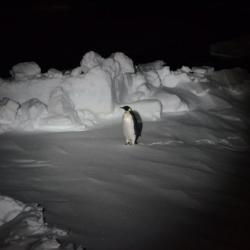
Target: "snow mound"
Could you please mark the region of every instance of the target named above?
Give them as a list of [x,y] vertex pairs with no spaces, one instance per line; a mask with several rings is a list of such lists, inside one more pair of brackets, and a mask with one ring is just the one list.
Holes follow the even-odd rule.
[[114,85],[114,89],[113,91],[115,96],[114,100],[115,99],[117,103],[129,103],[144,99],[147,99],[150,95],[150,90],[146,84],[146,80],[144,75],[141,73],[131,74],[127,73],[122,75],[118,78],[116,78]]
[[63,79],[59,78],[48,78],[45,74],[40,77],[32,79],[25,80],[19,81],[14,80],[12,81],[5,81],[1,83],[0,84],[0,98],[8,97],[9,98],[19,103],[23,103],[31,99],[35,98],[48,105],[48,101],[50,97],[51,92],[58,86],[62,83]]
[[92,111],[96,113],[108,113],[112,112],[113,108],[113,98],[111,86],[112,84],[112,80],[109,74],[103,70],[99,67],[94,67],[86,74],[76,77],[71,77],[65,78],[64,82],[62,83],[62,87],[72,101],[74,105],[77,110],[87,109]]
[[48,113],[47,108],[47,106],[38,99],[34,98],[29,100],[28,101],[23,103],[19,109],[18,108],[16,119],[17,124],[24,129],[28,130],[30,129],[34,129],[39,126],[39,123],[42,118],[46,117]]
[[41,69],[37,63],[33,62],[21,62],[23,63],[19,63],[13,66],[10,72],[11,76],[16,80],[23,80],[35,77],[35,76],[39,76],[41,72]]
[[233,86],[241,84],[249,84],[250,82],[250,75],[248,71],[244,69],[240,68],[234,68],[232,69],[225,69],[214,72],[211,77],[213,81],[219,82],[222,84],[220,85],[229,86]]
[[177,87],[180,83],[190,82],[191,80],[187,72],[180,70],[175,71],[171,71],[169,66],[156,67],[150,70],[144,70],[143,66],[142,65],[142,70],[139,71],[143,73],[143,74],[148,83],[153,86],[156,87],[164,86],[169,88],[173,88]]
[[83,73],[84,73],[82,69],[82,67],[78,66],[80,67],[77,67],[71,70],[70,75],[73,77],[81,75]]
[[78,110],[77,113],[78,116],[82,124],[83,124],[87,127],[91,127],[97,124],[98,122],[98,117],[92,112],[88,110]]
[[[85,130],[86,125],[85,125],[83,120],[81,123],[81,121],[76,110],[75,109],[74,105],[68,95],[64,90],[62,87],[57,87],[52,91],[48,104],[48,110],[47,115],[40,119],[39,123],[39,127],[37,127],[37,129],[42,130],[54,130],[52,131],[61,130],[71,130],[74,128],[78,128],[78,130]],[[85,122],[89,125],[89,121]]]
[[80,121],[75,109],[74,105],[68,95],[64,90],[62,87],[56,87],[51,93],[50,98],[48,104],[48,110],[49,116],[63,116],[68,117],[73,124],[77,124],[81,122]]
[[[58,239],[65,237],[68,233],[65,231],[55,227],[49,227],[47,223],[45,222],[43,214],[43,208],[36,204],[27,205],[21,202],[5,196],[0,196],[0,230],[3,236],[6,236],[1,238],[0,246],[2,250],[14,249],[23,250],[31,249],[34,250],[66,249],[71,250],[77,249],[70,243],[63,244],[59,243]],[[80,246],[77,248],[79,250],[83,248]]]
[[148,71],[143,73],[145,77],[146,82],[153,86],[157,88],[161,86],[162,84],[161,78],[158,72],[156,71]]
[[187,104],[183,101],[182,101],[180,97],[174,94],[171,94],[166,91],[162,90],[157,90],[154,94],[155,99],[159,100],[162,106],[162,112],[164,113],[175,112],[179,112],[188,111],[189,109]]
[[161,60],[158,60],[156,61],[143,64],[136,65],[138,66],[136,67],[138,71],[145,72],[155,70],[160,70],[165,64],[165,62]]
[[[199,75],[209,75],[213,73],[214,72],[214,68],[209,66],[203,66],[201,67],[192,67],[192,72]],[[189,73],[188,71],[187,73]]]
[[8,222],[14,218],[19,214],[24,211],[25,211],[25,205],[21,202],[15,200],[9,197],[1,196],[0,194],[0,226]]
[[154,121],[158,120],[161,118],[162,110],[162,106],[160,101],[155,99],[156,100],[150,99],[152,100],[144,100],[136,102],[129,104],[132,109],[138,112],[143,120]]
[[171,88],[177,87],[180,83],[187,83],[191,81],[191,80],[187,73],[179,71],[174,72],[170,72],[168,75],[168,70],[162,70],[159,72],[162,84],[162,85],[166,87]]
[[20,104],[15,101],[12,100],[6,97],[1,100],[0,101],[0,123],[9,124],[13,123],[14,122],[16,118],[17,110],[19,109],[20,105]]
[[128,103],[123,103],[119,105],[116,106],[113,113],[111,114],[99,116],[103,120],[121,119],[123,115],[124,111],[120,108],[123,106],[129,105],[136,113],[140,118],[142,121],[156,121],[161,119],[162,115],[162,105],[160,101],[156,99],[147,99],[139,101]]
[[121,65],[117,61],[112,58],[108,58],[104,60],[102,65],[100,66],[103,71],[110,75],[111,78],[113,79],[121,74]]
[[241,69],[227,69],[216,72],[213,67],[207,66],[192,67],[184,66],[173,72],[162,60],[135,66],[130,58],[121,52],[116,52],[106,59],[92,50],[83,56],[79,66],[63,73],[55,69],[51,69],[42,75],[38,64],[32,62],[15,65],[12,70],[14,79],[0,81],[0,96],[2,100],[0,104],[0,131],[4,132],[9,128],[13,128],[38,129],[82,130],[86,130],[100,122],[103,117],[117,118],[122,116],[122,111],[116,108],[124,104],[131,106],[135,103],[139,103],[140,108],[145,114],[147,110],[141,107],[144,103],[148,109],[146,117],[151,120],[160,119],[161,115],[176,112],[181,112],[200,109],[217,109],[230,108],[233,99],[238,101],[249,96],[249,83],[250,76],[248,72]]
[[80,63],[81,68],[84,73],[88,72],[89,70],[97,66],[99,66],[103,63],[104,59],[104,58],[97,53],[93,51],[89,51],[91,52],[87,52],[83,57]]
[[121,69],[121,73],[134,73],[135,71],[133,61],[127,56],[123,53],[121,52],[117,52],[110,56],[115,60],[115,61],[119,63]]
[[46,74],[45,72],[45,76],[49,78],[61,78],[63,77],[63,73],[60,71],[56,69],[52,68],[48,70]]

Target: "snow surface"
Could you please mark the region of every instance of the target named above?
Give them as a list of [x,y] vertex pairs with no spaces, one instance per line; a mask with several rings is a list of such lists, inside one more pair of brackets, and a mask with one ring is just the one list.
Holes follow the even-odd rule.
[[[217,71],[207,66],[190,68],[186,66],[174,71],[160,61],[138,67],[126,56],[120,53],[114,54],[105,59],[93,51],[84,56],[79,67],[65,73],[54,70],[34,76],[26,80],[4,79],[0,80],[0,121],[1,125],[0,162],[0,222],[0,249],[73,249],[80,245],[88,249],[144,249],[200,249],[245,249],[249,246],[250,220],[249,138],[248,133],[249,124],[248,103],[250,92],[250,76],[246,70],[237,68]],[[143,121],[143,130],[137,146],[125,146],[122,134],[121,119],[123,112],[120,106],[129,105],[140,113]],[[39,232],[30,237],[27,232]],[[66,234],[59,234],[65,230],[71,230]],[[41,204],[45,211],[35,204]],[[57,231],[51,228],[63,228]],[[52,130],[58,133],[47,132]]]
[[40,74],[41,73],[41,69],[37,63],[33,62],[22,62],[24,63],[19,63],[13,66],[11,70],[10,69],[10,73],[15,80],[25,80],[29,78],[31,78],[35,76]]
[[[72,70],[64,73],[52,68],[47,73],[41,73],[40,67],[34,62],[19,63],[12,68],[12,79],[0,79],[0,114],[1,120],[0,131],[13,130],[62,130],[69,131],[76,130],[80,131],[87,130],[99,120],[119,118],[121,114],[117,116],[117,109],[122,105],[128,105],[139,107],[142,118],[153,121],[168,113],[173,113],[199,109],[212,109],[217,108],[222,109],[230,106],[231,101],[225,99],[223,95],[218,97],[219,86],[217,82],[223,78],[223,85],[226,81],[228,90],[233,91],[235,79],[241,85],[249,81],[248,72],[238,69],[216,71],[211,67],[206,66],[189,68],[185,66],[173,72],[162,60],[142,65],[134,66],[133,61],[121,52],[114,53],[108,58],[104,58],[95,52],[91,51],[84,55],[79,66]],[[93,121],[86,120],[80,115],[85,112],[92,113]]]
[[[32,249],[36,250],[65,249],[72,250],[76,249],[73,244],[61,244],[57,239],[61,239],[67,235],[66,231],[59,229],[55,227],[48,227],[47,223],[44,220],[43,213],[43,209],[37,204],[26,205],[21,202],[5,196],[0,196],[0,239],[5,241],[1,245],[1,250],[19,250]],[[78,246],[78,250],[82,249],[81,246]]]

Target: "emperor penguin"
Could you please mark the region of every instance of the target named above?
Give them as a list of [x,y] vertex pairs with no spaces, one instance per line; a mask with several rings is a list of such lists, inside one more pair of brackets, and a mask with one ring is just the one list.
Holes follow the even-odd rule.
[[125,110],[122,121],[123,132],[125,139],[125,144],[128,145],[132,145],[137,144],[138,137],[141,136],[142,128],[142,120],[138,112],[137,111],[133,111],[131,107],[127,106],[120,107]]

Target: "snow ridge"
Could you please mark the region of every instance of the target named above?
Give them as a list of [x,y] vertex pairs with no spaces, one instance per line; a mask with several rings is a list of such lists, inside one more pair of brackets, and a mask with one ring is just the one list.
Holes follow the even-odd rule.
[[222,109],[230,107],[232,99],[240,99],[250,92],[248,83],[250,78],[248,72],[242,69],[237,69],[216,71],[211,67],[207,66],[191,68],[184,66],[174,72],[162,61],[158,61],[135,66],[132,60],[121,52],[117,52],[105,59],[93,50],[83,56],[79,66],[69,71],[61,72],[53,68],[42,74],[40,67],[34,62],[26,62],[15,65],[11,71],[12,79],[1,79],[0,84],[0,132],[11,130],[19,130],[32,131],[36,130],[59,131],[65,130],[74,131],[87,130],[104,120],[121,118],[122,112],[118,109],[122,104],[137,108],[144,120],[160,120],[163,114],[186,112],[199,109]]
[[3,242],[0,242],[0,246],[2,250],[12,249],[25,250],[30,249],[34,250],[67,249],[73,250],[75,249],[80,250],[83,248],[79,245],[76,249],[72,243],[62,244],[57,240],[66,237],[68,233],[65,231],[55,227],[49,227],[47,223],[44,220],[43,212],[43,208],[37,204],[26,205],[21,202],[5,196],[0,196],[0,230],[6,237]]

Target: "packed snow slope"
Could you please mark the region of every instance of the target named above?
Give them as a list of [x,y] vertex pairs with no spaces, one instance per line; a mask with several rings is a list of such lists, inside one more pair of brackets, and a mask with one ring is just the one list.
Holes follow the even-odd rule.
[[[59,249],[72,249],[80,245],[89,250],[106,249],[110,250],[125,249],[145,250],[150,249],[202,249],[206,250],[215,249],[245,249],[249,246],[250,220],[250,170],[248,129],[249,125],[249,73],[242,69],[227,69],[215,72],[212,67],[184,67],[174,72],[161,61],[133,67],[130,60],[121,54],[112,56],[112,60],[102,58],[93,52],[84,57],[80,66],[69,73],[64,73],[54,70],[50,71],[51,76],[42,74],[35,63],[22,64],[12,68],[12,80],[3,80],[0,87],[2,98],[0,114],[2,131],[0,149],[0,191],[1,195],[0,208],[1,213],[0,242],[1,249]],[[143,120],[143,130],[138,145],[130,146],[124,145],[121,122],[122,110],[118,108],[122,104],[128,104],[141,113]],[[125,58],[127,63],[116,64],[121,70],[115,75],[105,67]],[[23,234],[31,228],[26,225],[39,225],[45,229],[32,236]],[[43,222],[41,212],[35,202],[45,208],[44,215],[48,225]],[[30,211],[35,211],[36,219],[30,220]],[[101,93],[96,84],[96,80],[103,87]],[[57,228],[62,228],[70,233],[64,234]],[[80,100],[85,92],[88,99]],[[28,218],[25,223],[20,223],[23,217]],[[100,98],[100,106],[94,94]],[[64,80],[58,83],[58,77]]]
[[[240,69],[217,71],[207,66],[190,68],[185,66],[173,72],[162,60],[142,65],[134,65],[132,60],[120,52],[114,53],[108,58],[104,58],[91,50],[83,56],[79,66],[64,73],[52,68],[46,73],[41,73],[41,68],[34,62],[24,62],[13,66],[10,72],[12,77],[8,79],[0,79],[0,131],[21,130],[31,131],[36,130],[48,130],[52,131],[65,130],[88,130],[100,120],[120,118],[122,114],[118,108],[122,105],[129,105],[140,113],[144,120],[159,120],[163,114],[203,109],[222,109],[230,107],[230,101],[224,99],[221,94],[234,98],[238,95],[244,94],[246,84],[245,79],[249,79],[248,72]],[[234,85],[240,83],[240,89]]]

